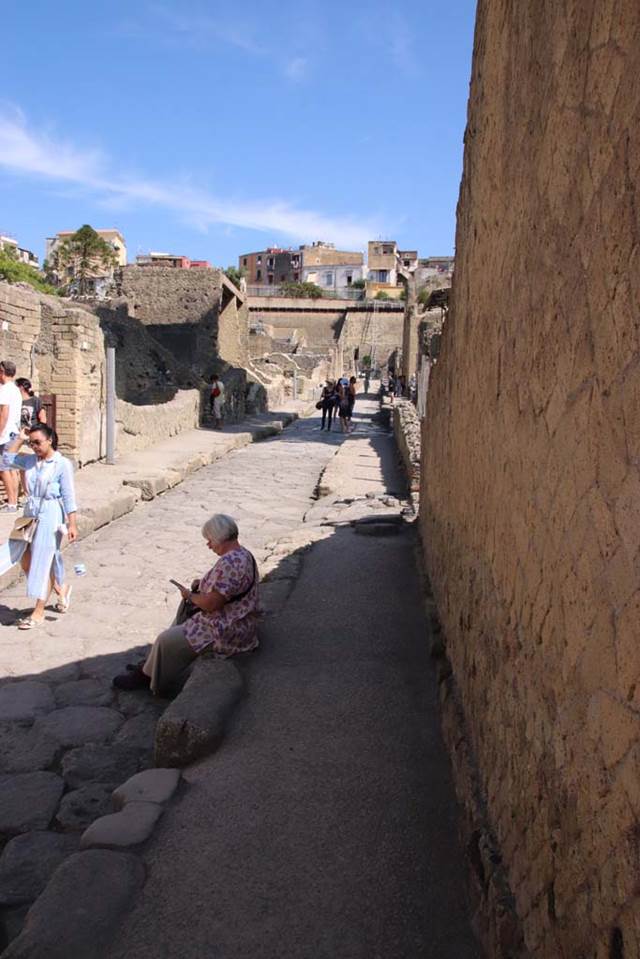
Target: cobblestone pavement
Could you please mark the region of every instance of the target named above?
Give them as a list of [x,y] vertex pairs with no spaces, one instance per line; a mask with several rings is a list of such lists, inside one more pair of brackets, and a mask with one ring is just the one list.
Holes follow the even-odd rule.
[[[150,765],[155,724],[164,704],[143,696],[112,691],[110,681],[172,620],[178,594],[168,577],[187,582],[210,568],[211,556],[199,531],[203,522],[214,511],[228,512],[238,519],[242,542],[252,550],[264,570],[274,567],[283,551],[274,542],[298,529],[313,500],[319,476],[343,440],[338,434],[320,434],[316,420],[300,421],[276,439],[241,449],[198,472],[178,487],[84,540],[79,547],[89,575],[74,581],[71,610],[65,617],[48,610],[45,625],[27,633],[10,624],[26,606],[23,581],[0,595],[0,803],[0,837],[6,845],[0,863],[0,940],[13,936],[28,903],[38,895],[56,865],[76,848],[79,833],[98,816],[111,811],[111,790],[134,772]],[[285,594],[287,583],[281,579],[265,587],[266,604]],[[66,554],[68,571],[73,560]]]

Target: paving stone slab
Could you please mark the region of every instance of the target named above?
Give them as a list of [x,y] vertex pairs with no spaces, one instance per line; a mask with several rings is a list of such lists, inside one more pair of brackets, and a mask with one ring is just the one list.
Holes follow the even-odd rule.
[[113,693],[106,681],[87,678],[60,684],[55,691],[55,700],[58,707],[62,707],[74,705],[109,706],[113,700]]
[[144,866],[138,857],[127,853],[95,849],[73,854],[59,866],[44,891],[28,912],[24,929],[3,954],[3,959],[103,959],[106,949],[126,914],[132,906],[144,882]]
[[83,786],[64,795],[56,814],[55,821],[56,825],[65,832],[83,831],[96,819],[112,812],[113,808],[111,784],[91,783]]
[[223,739],[226,723],[243,693],[244,684],[237,666],[229,660],[211,659],[199,657],[184,688],[167,709],[157,724],[155,742],[155,765],[162,767],[183,767],[216,750]]
[[45,733],[31,727],[27,727],[12,723],[0,724],[0,769],[5,772],[24,772],[47,769],[52,765],[61,747],[59,743]]
[[93,847],[124,848],[138,845],[143,842],[150,836],[157,821],[163,813],[163,807],[158,804],[149,802],[129,802],[119,812],[99,818],[88,827],[81,837],[80,845],[83,850]]
[[0,722],[33,722],[36,717],[55,708],[55,703],[52,691],[47,684],[35,681],[10,682],[0,688]]
[[144,760],[143,755],[138,749],[116,744],[88,744],[71,750],[63,757],[61,771],[66,783],[72,787],[77,788],[91,782],[103,783],[114,787],[139,771]]
[[122,724],[123,720],[122,715],[114,710],[105,707],[87,706],[67,706],[54,711],[36,721],[36,728],[57,740],[63,745],[69,747],[77,746],[91,742],[101,742],[111,737]]
[[64,860],[78,850],[79,836],[63,835],[48,831],[37,831],[23,834],[15,837],[8,842],[0,858],[0,906],[5,907],[32,902],[43,890],[54,871]]
[[0,776],[0,834],[8,836],[39,829],[46,829],[54,815],[64,788],[64,781],[53,772],[36,771]]
[[163,804],[169,800],[177,788],[180,778],[180,770],[173,768],[155,768],[140,772],[133,776],[116,789],[113,793],[113,805],[116,810],[123,808],[127,803],[135,801],[148,802]]
[[[154,711],[145,711],[125,721],[119,730],[114,743],[134,748],[148,750],[152,749],[159,715]],[[150,698],[150,694],[141,691],[138,696]]]

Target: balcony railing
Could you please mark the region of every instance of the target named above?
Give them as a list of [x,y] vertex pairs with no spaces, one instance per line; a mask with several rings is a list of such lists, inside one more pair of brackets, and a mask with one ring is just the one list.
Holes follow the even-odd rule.
[[[348,287],[336,289],[327,289],[320,287],[322,290],[322,298],[337,299],[361,300],[365,298],[365,289]],[[270,297],[285,297],[289,295],[281,286],[277,285],[260,286],[252,285],[247,285],[247,295],[251,296]]]

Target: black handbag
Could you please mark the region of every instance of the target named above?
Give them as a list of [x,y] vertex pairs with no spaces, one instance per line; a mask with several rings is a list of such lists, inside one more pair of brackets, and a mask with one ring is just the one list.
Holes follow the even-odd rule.
[[[202,609],[189,600],[182,599],[179,604],[175,619],[175,625],[182,625],[199,612],[203,612]],[[257,574],[257,564],[254,556],[250,553],[253,564],[253,577],[251,583],[248,588],[231,598],[228,602],[235,602],[245,597],[251,590],[254,586]],[[192,590],[192,592],[197,594],[198,590]]]

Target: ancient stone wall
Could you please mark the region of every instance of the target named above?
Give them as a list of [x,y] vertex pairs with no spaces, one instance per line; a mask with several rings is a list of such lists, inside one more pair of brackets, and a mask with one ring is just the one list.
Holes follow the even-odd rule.
[[119,455],[148,448],[186,430],[199,427],[201,399],[199,390],[178,391],[173,399],[160,404],[148,405],[134,405],[118,399],[116,406],[116,447]]
[[[500,848],[530,952],[541,959],[629,959],[640,956],[640,892],[638,858],[640,799],[640,367],[638,200],[640,181],[640,7],[635,0],[543,0],[535,4],[480,0],[457,234],[453,304],[431,381],[423,437],[421,524],[427,564],[444,631],[454,690],[466,723],[491,826]],[[461,739],[450,738],[456,765]]]
[[212,310],[217,317],[218,306],[221,296],[221,270],[210,268],[188,270],[158,267],[146,267],[126,266],[116,273],[116,282],[119,294],[129,301],[131,314],[147,325],[198,324]]
[[386,365],[392,355],[402,347],[404,316],[402,311],[373,311],[367,312],[348,310],[340,336],[341,343],[345,357],[349,354],[353,357],[353,351],[358,347],[360,357],[371,354],[374,364]]
[[414,404],[408,400],[402,399],[396,399],[393,408],[393,422],[394,434],[402,462],[407,484],[412,493],[418,493],[420,486],[421,435],[420,428],[420,421]]
[[0,359],[12,360],[16,364],[19,376],[27,376],[37,388],[37,368],[34,354],[41,328],[41,312],[39,300],[28,291],[0,282]]

